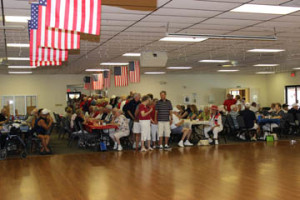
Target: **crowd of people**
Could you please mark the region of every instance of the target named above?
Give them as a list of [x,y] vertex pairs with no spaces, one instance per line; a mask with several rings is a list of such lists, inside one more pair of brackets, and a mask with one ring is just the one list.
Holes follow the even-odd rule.
[[[121,137],[129,137],[133,144],[133,148],[143,151],[151,151],[156,148],[163,150],[170,150],[169,142],[170,134],[182,135],[177,145],[181,147],[190,146],[194,146],[190,139],[192,132],[192,128],[190,124],[185,122],[194,120],[201,121],[208,121],[203,130],[204,136],[212,145],[218,145],[219,133],[223,131],[224,127],[222,120],[222,116],[229,115],[232,119],[235,129],[239,130],[238,116],[242,116],[245,123],[245,128],[252,130],[251,140],[256,141],[258,136],[264,139],[264,132],[272,131],[274,128],[279,127],[277,123],[266,124],[262,126],[262,131],[257,121],[258,115],[267,118],[281,119],[285,117],[285,113],[292,113],[296,119],[296,114],[300,112],[297,104],[293,104],[290,110],[287,105],[282,105],[278,103],[271,105],[270,109],[264,114],[255,102],[250,103],[246,103],[244,98],[242,98],[238,95],[234,98],[230,93],[222,105],[215,105],[205,106],[199,110],[196,105],[177,105],[173,107],[171,102],[167,97],[166,91],[161,91],[159,99],[154,98],[152,94],[148,94],[143,96],[139,93],[131,92],[129,96],[118,97],[114,96],[110,99],[104,98],[97,96],[92,97],[82,96],[82,98],[76,101],[70,101],[65,109],[65,113],[64,117],[70,122],[70,128],[74,131],[79,131],[88,123],[107,125],[112,125],[118,128],[105,129],[114,143],[113,149],[121,151],[123,148],[120,141]],[[54,121],[50,115],[50,111],[46,109],[34,109],[26,120],[42,143],[41,154],[47,154],[51,153],[49,146],[50,137],[49,133]],[[7,109],[3,108],[0,115],[0,126],[8,121]],[[245,135],[239,134],[240,139],[245,139]]]

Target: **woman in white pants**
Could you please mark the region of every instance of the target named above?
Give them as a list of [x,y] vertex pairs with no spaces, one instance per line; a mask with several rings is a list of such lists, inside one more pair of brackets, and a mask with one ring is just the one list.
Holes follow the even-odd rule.
[[[211,118],[209,122],[209,126],[207,126],[204,128],[204,132],[205,136],[209,140],[210,144],[214,144],[218,145],[218,134],[223,130],[222,117],[220,113],[218,111],[218,107],[214,105],[212,106],[211,107]],[[213,139],[210,138],[208,133],[210,132],[211,130],[213,133]]]
[[155,118],[155,107],[157,100],[158,99],[153,99],[151,103],[150,108],[152,108],[153,109],[150,115],[151,119],[151,132],[152,144],[152,148],[156,148],[156,145],[158,145],[159,138],[158,137],[158,127],[157,120]]
[[141,128],[141,151],[147,151],[147,148],[146,150],[145,146],[144,142],[147,141],[147,144],[148,150],[153,150],[150,145],[151,136],[150,133],[151,126],[150,128],[151,119],[150,115],[153,109],[154,108],[149,108],[148,106],[150,103],[150,97],[148,96],[143,96],[142,99],[141,103],[139,106],[139,113],[138,115],[139,121]]

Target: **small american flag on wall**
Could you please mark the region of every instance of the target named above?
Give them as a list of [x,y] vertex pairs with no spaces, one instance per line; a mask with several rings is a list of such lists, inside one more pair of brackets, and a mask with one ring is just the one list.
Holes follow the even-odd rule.
[[128,79],[127,66],[123,66],[119,67],[114,67],[114,72],[115,86],[118,87],[128,86]]
[[106,71],[103,72],[104,80],[104,88],[109,88],[110,86],[110,80],[111,82],[110,77],[110,70]]

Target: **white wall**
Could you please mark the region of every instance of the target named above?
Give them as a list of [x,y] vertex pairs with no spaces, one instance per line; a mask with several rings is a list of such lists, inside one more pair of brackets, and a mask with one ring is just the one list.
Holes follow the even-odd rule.
[[[142,75],[140,84],[131,84],[127,87],[115,88],[112,81],[112,86],[109,90],[109,95],[124,95],[129,94],[130,91],[136,91],[143,94],[152,93],[158,98],[160,90],[166,90],[168,94],[168,98],[175,104],[183,103],[183,97],[186,95],[192,95],[192,93],[196,93],[198,97],[197,105],[201,105],[208,104],[208,98],[214,99],[216,104],[222,104],[225,97],[226,88],[234,88],[238,86],[245,88],[250,88],[250,93],[251,99],[254,95],[258,95],[258,101],[263,105],[269,105],[268,99],[267,80],[266,76],[248,75],[218,74],[214,75],[206,74],[190,74],[186,75],[159,75],[155,76],[147,75]],[[37,95],[38,108],[47,108],[55,112],[63,113],[66,105],[66,85],[83,84],[83,75],[0,75],[0,96],[5,95]]]

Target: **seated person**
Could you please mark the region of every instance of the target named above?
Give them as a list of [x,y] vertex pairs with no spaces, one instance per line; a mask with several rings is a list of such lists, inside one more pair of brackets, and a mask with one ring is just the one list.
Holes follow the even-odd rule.
[[95,116],[93,117],[97,120],[101,120],[102,117],[104,112],[104,108],[102,107],[98,107],[96,108],[98,112],[99,113]]
[[243,118],[245,123],[245,128],[251,130],[251,129],[256,130],[256,133],[253,134],[251,138],[252,141],[256,141],[257,140],[256,137],[258,133],[259,135],[260,129],[257,123],[256,122],[256,117],[254,112],[250,110],[251,105],[249,104],[251,103],[246,103],[245,106],[245,110],[240,112],[240,114]]
[[30,116],[27,118],[26,123],[32,128],[34,128],[35,122],[38,118],[37,112],[38,114],[38,109],[36,108],[32,110]]
[[[286,114],[287,114],[289,110],[288,107],[290,105],[284,104],[283,103],[282,108],[283,112]],[[296,118],[295,117],[295,119],[296,119]]]
[[118,126],[118,129],[115,131],[110,132],[109,136],[111,137],[114,142],[114,149],[120,151],[124,150],[123,149],[120,142],[120,138],[128,136],[130,132],[129,129],[129,123],[127,118],[123,115],[121,110],[116,108],[114,108],[113,111],[114,121],[109,124]]
[[187,105],[187,107],[183,114],[179,117],[182,119],[187,119],[189,115],[191,112],[191,107],[190,109],[191,105]]
[[294,103],[293,105],[292,103],[292,108],[287,112],[293,114],[295,120],[296,119],[297,119],[296,115],[298,114],[296,113],[300,113],[299,110],[298,104]]
[[0,117],[0,125],[2,125],[8,122],[9,120],[9,116],[6,108],[2,108],[1,110]]
[[271,113],[275,112],[275,103],[272,103],[269,111],[267,112]]
[[254,112],[255,113],[259,111],[258,107],[256,103],[257,102],[252,102],[251,107],[250,105],[250,110]]
[[83,110],[79,109],[77,109],[76,112],[76,117],[74,121],[74,127],[76,131],[81,131],[80,126],[82,126],[83,128],[83,126],[86,122],[86,121]]
[[198,117],[199,120],[202,121],[209,121],[210,119],[210,111],[209,106],[205,106],[203,112],[202,111]]
[[184,114],[185,110],[185,106],[183,105],[177,105],[176,107],[179,111],[179,115],[182,116]]
[[49,110],[45,109],[43,109],[40,114],[39,118],[37,119],[35,124],[35,128],[34,128],[37,134],[37,137],[41,140],[42,146],[41,150],[40,151],[41,154],[50,154],[51,152],[48,146],[50,140],[50,136],[48,133],[53,123],[53,120],[49,113]]
[[[191,129],[183,127],[184,121],[182,118],[180,121],[179,109],[175,108],[173,110],[173,119],[172,123],[170,127],[171,127],[171,133],[174,134],[182,134],[182,136],[180,142],[179,141],[178,146],[182,147],[187,146],[193,146],[193,144],[189,142],[189,139],[191,135],[192,131]],[[185,142],[183,141],[186,140]]]
[[237,105],[231,105],[231,112],[230,110],[229,114],[231,117],[233,121],[234,127],[237,131],[239,128],[238,122],[237,121],[237,117],[239,114]]
[[[209,140],[210,144],[214,144],[218,145],[218,134],[223,130],[222,117],[220,113],[218,111],[218,106],[214,105],[212,106],[211,107],[211,115],[209,123],[209,125],[204,128],[204,133],[206,138]],[[208,133],[211,131],[213,134],[213,139],[211,139]]]
[[191,121],[196,119],[199,114],[199,112],[196,106],[196,104],[195,106],[194,104],[190,106],[191,111],[188,116],[188,119],[192,120]]
[[70,107],[66,107],[65,112],[65,113],[64,117],[69,121],[71,121],[71,118],[73,114],[73,109]]
[[106,107],[105,105],[104,113],[106,114],[104,118],[102,116],[103,121],[106,123],[110,123],[112,120],[113,115],[112,114],[112,109],[113,109],[112,105],[107,105]]
[[[281,108],[281,104],[280,103],[276,103],[274,109],[274,110],[271,114],[271,119],[282,119],[285,115]],[[270,124],[266,124],[263,126],[263,130],[265,130],[267,132],[271,131],[272,132],[274,128],[276,128],[280,126],[276,123],[272,123]]]

